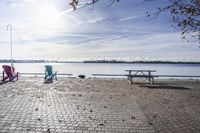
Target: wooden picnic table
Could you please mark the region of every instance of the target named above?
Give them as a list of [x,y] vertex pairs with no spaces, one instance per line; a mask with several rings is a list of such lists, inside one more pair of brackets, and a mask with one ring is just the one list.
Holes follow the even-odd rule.
[[152,72],[156,72],[156,70],[124,70],[128,72],[128,76],[127,74],[128,79],[131,83],[132,84],[133,84],[133,80],[134,76],[136,78],[145,78],[149,80],[147,81],[151,81],[149,82],[154,83],[154,75],[153,77]]

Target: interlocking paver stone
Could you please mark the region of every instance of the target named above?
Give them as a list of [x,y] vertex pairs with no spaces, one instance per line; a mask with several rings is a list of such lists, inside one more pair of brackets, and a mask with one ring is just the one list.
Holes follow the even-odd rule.
[[[52,84],[44,84],[42,78],[25,79],[25,78],[20,81],[7,83],[7,84],[0,85],[0,90],[4,88],[4,86],[9,86],[13,90],[5,97],[0,95],[0,132],[47,132],[48,130],[51,132],[71,132],[84,133],[97,132],[101,133],[108,132],[154,132],[153,128],[148,122],[146,118],[141,111],[136,101],[135,96],[123,94],[119,91],[113,92],[96,92],[91,90],[96,86],[88,84],[87,91],[69,91],[69,88],[73,86],[74,81],[70,79],[71,83],[64,80],[70,80],[68,79],[64,79],[56,81]],[[87,80],[82,83],[87,87]],[[110,84],[108,81],[107,85],[110,89]],[[81,90],[81,84],[77,89]],[[76,88],[77,84],[73,87]],[[134,119],[132,118],[134,115]],[[16,90],[19,89],[20,91]]]

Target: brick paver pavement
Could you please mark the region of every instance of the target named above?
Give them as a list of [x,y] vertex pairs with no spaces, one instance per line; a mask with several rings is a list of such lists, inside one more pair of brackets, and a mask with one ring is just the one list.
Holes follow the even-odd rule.
[[[93,89],[99,85],[94,85],[88,80],[83,81],[78,79],[65,79],[56,81],[52,84],[44,84],[43,79],[37,78],[31,79],[22,79],[16,82],[11,82],[0,85],[0,132],[25,133],[49,133],[53,132],[62,133],[68,132],[85,133],[94,133],[120,132],[135,133],[133,132],[141,133],[154,132],[152,125],[148,121],[140,109],[136,102],[136,99],[134,95],[128,95],[119,91],[104,91]],[[115,86],[108,86],[112,83],[107,82],[107,88],[115,89]],[[104,84],[102,89],[106,89],[106,85]],[[78,90],[73,90],[74,87]]]

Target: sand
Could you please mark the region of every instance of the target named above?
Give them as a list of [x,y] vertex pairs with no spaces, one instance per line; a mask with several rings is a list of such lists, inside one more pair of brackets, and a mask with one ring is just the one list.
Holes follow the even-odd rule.
[[[94,99],[97,101],[104,100],[106,103],[106,100],[110,99],[118,101],[121,100],[123,101],[124,97],[129,97],[134,96],[142,112],[146,117],[150,126],[151,124],[156,132],[178,132],[182,133],[191,132],[200,132],[200,80],[188,80],[168,79],[156,80],[155,84],[151,84],[143,80],[135,82],[131,85],[126,79],[107,79],[93,78],[89,79],[67,78],[58,78],[58,82],[54,80],[54,82],[45,84],[42,78],[20,77],[19,81],[6,83],[0,82],[0,102],[17,95],[21,95],[26,94],[27,91],[33,91],[34,89],[46,87],[53,91],[63,92],[67,92],[68,94],[72,94],[72,97],[76,95],[83,98],[85,100],[89,100]],[[98,94],[96,95],[92,95],[96,98],[83,95],[85,94]],[[106,95],[103,100],[101,95]],[[111,97],[113,93],[115,96]]]
[[179,80],[173,79],[175,80],[162,80],[156,81],[156,85],[146,84],[136,84],[136,85],[132,87],[132,92],[137,96],[137,100],[141,108],[147,117],[149,121],[153,126],[156,132],[192,132],[200,132],[200,81],[198,80]]

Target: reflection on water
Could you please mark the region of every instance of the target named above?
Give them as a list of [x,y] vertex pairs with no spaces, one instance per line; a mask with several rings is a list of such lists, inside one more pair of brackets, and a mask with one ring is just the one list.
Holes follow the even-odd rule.
[[[84,75],[91,76],[91,74],[97,73],[110,74],[125,74],[124,70],[129,69],[144,69],[157,70],[156,74],[179,75],[200,75],[200,64],[143,64],[139,63],[131,64],[122,64],[96,63],[48,63],[15,63],[14,65],[17,71],[24,73],[33,72],[44,73],[45,68],[43,67],[47,64],[52,65],[54,70],[59,72],[57,73],[71,73],[75,76],[82,74]],[[0,66],[1,66],[6,63],[0,63]],[[1,70],[2,72],[2,67],[0,67],[0,72]]]

